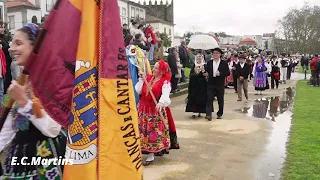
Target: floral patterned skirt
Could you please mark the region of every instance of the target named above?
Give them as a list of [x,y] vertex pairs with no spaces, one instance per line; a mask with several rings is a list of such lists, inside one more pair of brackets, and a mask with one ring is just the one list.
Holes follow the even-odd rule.
[[141,142],[142,152],[145,153],[156,153],[168,151],[170,148],[170,139],[168,125],[168,119],[166,114],[165,111],[162,112],[164,120],[164,122],[161,118],[160,113],[156,111],[155,107],[146,107],[139,105],[138,117],[139,119],[139,127]]
[[[60,159],[64,158],[64,154],[66,145],[66,137],[62,134],[56,138],[47,138],[43,136],[39,138],[25,136],[24,133],[19,131],[13,141],[9,146],[7,150],[4,162],[2,165],[1,179],[6,180],[62,180],[62,175],[63,167],[56,164],[57,162],[50,161],[50,159]],[[38,140],[25,141],[27,138],[33,138]],[[12,166],[13,158],[17,159],[15,160],[16,164]],[[39,160],[46,163],[33,163]]]

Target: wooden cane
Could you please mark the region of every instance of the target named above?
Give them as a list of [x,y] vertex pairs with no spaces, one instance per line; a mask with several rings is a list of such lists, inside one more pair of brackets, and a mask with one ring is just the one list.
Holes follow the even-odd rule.
[[[148,82],[145,75],[143,73],[142,77],[144,81],[145,85],[146,84],[148,92],[149,92],[156,106],[158,103],[152,91],[151,86]],[[163,123],[166,129],[167,128],[168,128],[166,124],[165,120],[161,111],[159,111],[160,117],[163,122]],[[138,68],[141,72],[140,68],[141,67]]]
[[[14,100],[10,98],[7,104],[3,107],[0,120],[0,133],[2,129],[8,115],[15,101]],[[24,85],[26,81],[26,76],[27,78],[28,72],[24,70],[23,71],[19,77],[17,82],[18,82],[19,85]]]

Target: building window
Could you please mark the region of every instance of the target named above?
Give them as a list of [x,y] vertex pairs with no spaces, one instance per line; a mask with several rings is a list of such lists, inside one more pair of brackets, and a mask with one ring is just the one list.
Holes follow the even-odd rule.
[[3,15],[2,17],[3,13],[2,15],[3,11],[3,8],[4,7],[0,6],[0,21],[4,22],[3,21]]
[[32,23],[37,24],[38,22],[37,18],[38,17],[34,16],[32,18]]
[[170,37],[172,33],[171,30],[172,29],[169,29],[169,33]]
[[122,10],[122,16],[126,16],[126,8],[123,7]]
[[136,13],[135,17],[138,18],[139,18],[139,9],[136,9]]
[[140,10],[140,19],[143,20],[144,20],[144,13],[142,12],[144,12],[141,8]]
[[123,17],[122,20],[122,24],[128,24],[127,20],[128,19]]
[[9,16],[9,28],[11,29],[15,29],[15,16],[13,15],[14,16]]
[[164,29],[164,33],[167,34],[166,29],[165,27]]
[[131,7],[131,17],[134,18],[135,16],[135,8],[133,7]]
[[46,0],[46,11],[49,12],[55,5],[57,0]]

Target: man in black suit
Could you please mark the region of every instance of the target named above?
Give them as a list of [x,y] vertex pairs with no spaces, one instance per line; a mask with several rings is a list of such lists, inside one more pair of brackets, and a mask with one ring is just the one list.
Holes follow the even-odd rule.
[[239,58],[239,63],[235,65],[235,73],[237,85],[238,101],[242,101],[242,88],[243,88],[246,99],[248,100],[248,79],[250,72],[250,65],[246,63],[246,60],[244,55],[240,55]]
[[214,95],[216,95],[218,102],[219,106],[219,110],[217,113],[217,119],[221,119],[223,114],[224,104],[225,82],[225,78],[230,75],[229,67],[227,62],[223,60],[219,59],[223,53],[221,49],[220,48],[216,48],[212,50],[212,58],[211,60],[207,62],[206,71],[205,75],[208,77],[207,90],[207,94],[206,113],[206,117],[210,122],[212,119],[212,114]]

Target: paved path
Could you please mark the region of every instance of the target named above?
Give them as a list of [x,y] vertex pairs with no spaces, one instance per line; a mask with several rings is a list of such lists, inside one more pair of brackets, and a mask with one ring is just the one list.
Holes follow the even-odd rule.
[[[232,89],[226,90],[225,101],[225,114],[222,120],[215,120],[209,123],[204,117],[194,120],[190,118],[191,114],[184,112],[186,96],[174,98],[171,106],[177,129],[181,150],[171,150],[169,154],[162,157],[156,157],[154,164],[144,168],[144,180],[151,180],[223,180],[252,180],[257,179],[261,180],[278,179],[280,174],[279,168],[283,162],[283,158],[275,157],[275,164],[265,164],[267,156],[266,155],[270,141],[271,132],[274,128],[275,122],[250,116],[244,113],[234,111],[248,107],[253,104],[255,99],[260,99],[264,97],[280,96],[286,93],[286,88],[295,86],[296,81],[292,80],[286,84],[280,85],[279,90],[266,90],[262,96],[256,96],[251,81],[249,87],[249,101],[237,102],[237,96]],[[301,74],[293,74],[293,79],[301,79]],[[288,130],[282,130],[287,134]],[[216,101],[214,106],[217,107]]]

